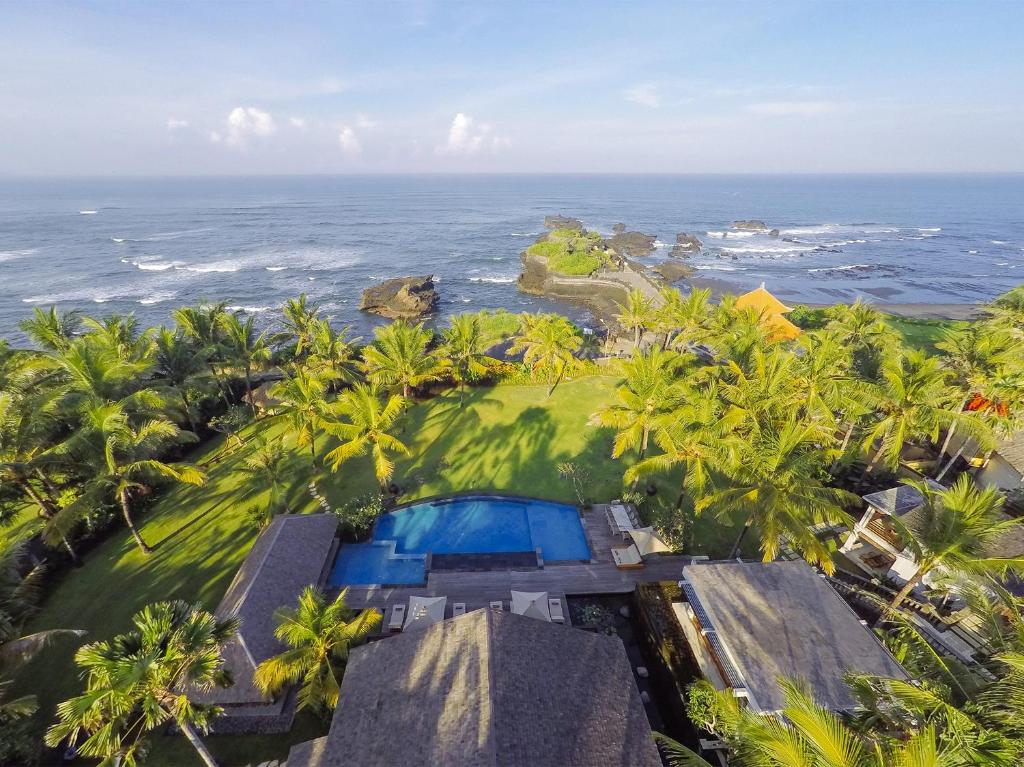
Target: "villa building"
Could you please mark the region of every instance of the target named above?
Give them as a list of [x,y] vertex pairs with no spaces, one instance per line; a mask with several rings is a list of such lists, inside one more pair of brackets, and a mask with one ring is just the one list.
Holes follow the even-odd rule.
[[286,767],[343,767],[355,763],[368,767],[403,765],[444,765],[448,767],[591,767],[660,767],[661,761],[621,639],[486,607],[415,631],[375,641],[351,651],[328,735],[292,747]]
[[235,617],[240,619],[239,631],[224,648],[225,668],[231,673],[234,683],[231,687],[190,692],[189,697],[195,702],[222,706],[225,713],[216,719],[212,729],[219,733],[261,732],[285,732],[291,728],[296,704],[291,694],[283,693],[275,697],[265,695],[253,684],[257,665],[286,649],[274,636],[276,624],[274,613],[278,608],[294,606],[306,585],[323,585],[336,545],[337,518],[330,514],[278,516],[257,538],[216,610],[218,618]]
[[843,678],[851,671],[907,680],[906,672],[826,580],[804,562],[731,562],[696,564],[685,567],[681,584],[686,600],[673,605],[696,660],[706,678],[719,689],[729,689],[753,711],[764,714],[778,714],[785,705],[779,683],[785,679],[804,679],[818,703],[834,711],[850,711],[857,704]]

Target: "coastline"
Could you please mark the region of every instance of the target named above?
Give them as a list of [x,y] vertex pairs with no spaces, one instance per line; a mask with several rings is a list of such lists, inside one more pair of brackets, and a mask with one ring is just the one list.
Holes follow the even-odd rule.
[[[951,320],[971,320],[981,316],[981,305],[972,303],[896,303],[869,301],[872,305],[881,311],[892,315],[912,319]],[[680,281],[693,288],[711,288],[713,298],[717,298],[726,293],[742,293],[743,289],[727,280],[696,276]],[[818,303],[794,302],[814,308],[822,308],[846,302],[841,300],[830,303]]]

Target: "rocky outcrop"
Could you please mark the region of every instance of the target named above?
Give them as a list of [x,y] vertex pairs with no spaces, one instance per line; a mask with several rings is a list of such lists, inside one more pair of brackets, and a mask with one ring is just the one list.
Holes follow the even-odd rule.
[[545,217],[544,222],[544,226],[549,229],[566,229],[583,230],[583,225],[581,221],[574,218],[557,215],[550,215]]
[[780,233],[779,229],[775,228],[773,228],[767,233],[771,236],[773,237],[777,237],[781,234]]
[[439,298],[435,289],[432,275],[393,278],[363,290],[359,309],[393,319],[417,319],[429,314],[434,310]]
[[671,284],[683,279],[693,276],[695,269],[678,261],[670,260],[652,267],[651,271],[659,275],[667,282]]
[[617,223],[613,225],[612,230],[613,234],[620,234],[625,232],[626,228],[624,223]]
[[653,252],[656,237],[636,232],[621,231],[614,234],[607,242],[608,246],[620,254],[632,258],[643,257]]
[[701,240],[694,235],[685,232],[677,234],[675,244],[671,250],[670,255],[677,258],[686,257],[701,250],[703,246]]
[[732,222],[732,228],[742,231],[765,232],[769,232],[769,227],[765,222],[758,220],[740,220]]

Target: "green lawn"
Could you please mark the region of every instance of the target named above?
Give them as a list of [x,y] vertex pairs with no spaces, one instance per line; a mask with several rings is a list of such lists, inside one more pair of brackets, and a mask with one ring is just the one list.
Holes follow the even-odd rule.
[[[411,447],[412,455],[398,462],[395,480],[405,491],[404,500],[463,490],[502,490],[575,503],[571,485],[558,476],[556,465],[565,460],[585,464],[590,471],[589,500],[608,500],[621,494],[621,476],[628,462],[611,460],[611,432],[586,424],[591,413],[611,399],[615,378],[595,376],[561,384],[549,399],[544,385],[506,386],[470,390],[462,409],[457,395],[451,392],[410,408],[399,435]],[[211,608],[215,607],[257,534],[246,522],[245,509],[266,499],[266,491],[243,483],[243,475],[233,470],[254,445],[247,446],[208,466],[209,481],[202,487],[180,486],[172,488],[140,519],[142,535],[156,550],[149,558],[139,553],[127,531],[118,530],[88,556],[83,566],[66,574],[48,598],[29,630],[59,627],[86,629],[91,642],[127,629],[132,614],[151,601],[174,598],[197,600]],[[40,692],[42,722],[50,722],[54,705],[80,688],[71,659],[73,645],[64,642],[30,664],[20,678],[22,689]],[[227,765],[247,763],[251,758],[274,756],[291,742],[316,736],[317,723],[308,720],[290,737],[256,738],[212,737],[212,745]],[[355,459],[336,473],[320,470],[314,474],[322,493],[336,506],[377,487],[367,459]],[[312,473],[307,451],[289,456],[295,479],[287,495],[292,509],[304,512],[317,510],[306,489]],[[696,524],[697,552],[725,553],[734,533],[707,518]],[[187,764],[195,761],[186,744],[176,738],[158,738],[151,764]],[[283,424],[263,420],[242,435],[249,439],[256,430],[269,439],[282,433]],[[222,441],[205,446],[192,460],[205,464],[218,455]],[[667,477],[659,494],[667,499],[676,496]],[[321,439],[317,451],[323,455],[332,447]]]
[[935,347],[936,343],[942,341],[944,334],[949,330],[966,327],[970,321],[961,320],[917,319],[890,315],[885,318],[889,325],[899,332],[905,342],[908,346],[924,350],[930,354],[936,354],[940,351]]

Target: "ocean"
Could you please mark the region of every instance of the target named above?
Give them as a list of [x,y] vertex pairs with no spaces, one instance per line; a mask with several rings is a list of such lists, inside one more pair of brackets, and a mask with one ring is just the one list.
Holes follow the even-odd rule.
[[[96,314],[133,312],[145,324],[168,323],[171,308],[205,299],[224,300],[231,306],[269,319],[286,298],[305,292],[322,305],[327,314],[365,339],[380,320],[358,312],[360,291],[377,280],[412,274],[434,274],[441,300],[438,317],[485,308],[560,310],[583,322],[591,321],[583,310],[518,293],[519,254],[543,229],[543,216],[556,213],[581,218],[587,227],[609,235],[616,222],[658,237],[656,252],[641,261],[651,264],[666,258],[678,232],[694,233],[704,242],[704,251],[686,260],[703,277],[726,281],[740,291],[764,282],[784,300],[827,303],[857,298],[897,304],[969,304],[987,300],[1024,281],[1024,176],[682,176],[465,175],[459,176],[342,176],[229,178],[0,179],[0,336],[23,342],[17,324],[36,306],[56,305]],[[780,231],[777,237],[731,230],[732,220],[757,219]]]

